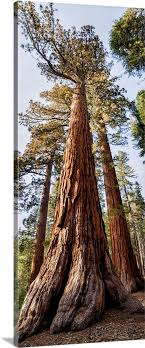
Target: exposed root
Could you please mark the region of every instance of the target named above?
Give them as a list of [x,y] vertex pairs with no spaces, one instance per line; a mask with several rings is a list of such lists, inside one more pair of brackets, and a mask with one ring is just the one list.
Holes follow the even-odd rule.
[[100,318],[104,309],[104,285],[102,280],[97,273],[95,262],[95,254],[94,249],[86,245],[84,247],[76,249],[76,243],[74,249],[72,253],[73,255],[71,268],[66,286],[62,297],[60,300],[56,315],[55,316],[51,325],[50,330],[51,333],[56,333],[65,330],[80,330],[86,328],[89,324],[95,320]]
[[71,292],[67,295],[65,291],[60,302],[57,313],[54,319],[50,328],[50,333],[56,333],[68,329],[74,331],[83,329],[93,322],[100,319],[102,315],[104,308],[104,289],[103,282],[95,276],[92,271],[92,274],[89,274],[85,282],[84,286],[80,286],[79,290],[76,287],[76,293],[73,293],[71,297]]
[[[30,336],[43,326],[43,322],[47,319],[48,323],[52,321],[51,314],[51,304],[55,302],[54,299],[58,299],[64,285],[64,279],[67,269],[69,261],[68,256],[68,246],[69,234],[66,230],[64,235],[63,231],[57,236],[55,236],[52,242],[47,256],[47,260],[41,269],[37,277],[31,285],[27,294],[23,305],[21,311],[18,325],[16,329],[16,335],[18,331],[19,341],[22,341],[26,336]],[[55,243],[58,247],[54,248]],[[51,257],[51,263],[49,262]],[[47,317],[49,312],[49,318]]]
[[107,250],[105,255],[104,262],[104,280],[106,287],[107,297],[108,295],[111,307],[113,305],[121,308],[124,309],[130,313],[140,313],[145,314],[145,308],[142,303],[138,300],[132,297],[132,295],[126,290],[121,282],[114,272],[111,260],[109,256],[108,251]]
[[130,295],[129,294],[125,302],[121,303],[121,308],[124,309],[131,314],[138,313],[144,314],[145,316],[145,308],[142,303],[138,300],[134,298]]

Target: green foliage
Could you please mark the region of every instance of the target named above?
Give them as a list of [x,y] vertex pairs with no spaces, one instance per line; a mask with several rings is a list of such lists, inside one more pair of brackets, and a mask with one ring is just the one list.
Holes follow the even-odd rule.
[[23,35],[25,36],[26,40],[22,47],[27,51],[31,52],[35,51],[38,59],[38,65],[42,73],[48,78],[57,78],[69,80],[73,82],[79,82],[86,81],[91,78],[96,71],[100,71],[104,68],[105,58],[105,53],[103,49],[103,46],[95,32],[93,27],[89,25],[82,27],[78,32],[75,27],[67,30],[63,28],[59,21],[55,16],[55,11],[52,4],[45,6],[40,5],[39,11],[33,2],[19,2],[18,19],[19,23],[21,26]]
[[40,93],[40,97],[45,102],[35,102],[31,100],[30,100],[28,109],[26,110],[26,114],[20,113],[19,116],[19,123],[23,125],[28,127],[30,131],[32,127],[43,123],[53,123],[58,122],[58,126],[66,126],[67,124],[70,112],[71,99],[72,97],[73,89],[66,85],[62,84],[55,84],[51,90],[44,91]]
[[137,95],[136,100],[134,105],[133,103],[133,112],[134,120],[131,127],[132,133],[136,146],[140,151],[140,155],[142,158],[145,154],[145,91],[143,90],[141,90]]
[[141,121],[145,126],[145,90],[142,90],[138,92],[136,99],[136,105]]
[[122,195],[125,195],[125,189],[129,191],[132,185],[133,179],[135,179],[135,175],[133,170],[128,163],[129,161],[128,155],[124,152],[122,151],[118,151],[117,155],[114,156],[114,163],[117,176],[117,177],[121,191],[122,191]]
[[[145,154],[145,127],[142,127],[138,121],[137,120],[133,122],[132,121],[132,125],[131,128],[133,137],[136,144],[136,146],[139,150],[140,148],[140,155],[142,158]],[[145,163],[145,161],[142,162]]]
[[[30,142],[27,145],[23,155],[18,154],[15,163],[15,171],[17,178],[16,182],[17,184],[17,191],[21,189],[22,194],[19,197],[19,208],[27,210],[27,211],[35,205],[38,205],[40,201],[41,192],[45,177],[45,172],[48,161],[50,157],[53,157],[53,169],[52,176],[56,176],[60,171],[62,164],[62,158],[66,139],[72,93],[72,89],[65,85],[60,85],[56,84],[51,90],[41,92],[40,96],[45,102],[45,104],[31,101],[25,115],[21,114],[19,115],[20,123],[28,127],[31,132]],[[27,177],[27,186],[25,183],[24,178]]]
[[130,109],[131,105],[127,98],[125,96],[125,89],[121,89],[116,83],[116,78],[110,78],[110,71],[104,71],[100,74],[95,74],[91,84],[87,89],[88,104],[90,115],[90,120],[93,132],[98,132],[101,123],[105,124],[105,126],[109,126],[110,133],[109,135],[109,139],[111,143],[116,145],[120,144],[124,144],[127,140],[125,134],[128,126],[128,122],[127,111]]
[[128,193],[128,200],[130,205],[131,211],[131,221],[129,221],[131,229],[132,231],[132,221],[138,234],[139,238],[141,237],[141,246],[144,260],[145,258],[145,251],[144,247],[145,243],[145,201],[141,193],[141,188],[138,182],[136,181],[132,189],[133,190]]
[[145,236],[145,202],[143,197],[142,196],[141,192],[141,188],[139,184],[136,180],[136,177],[133,170],[128,163],[129,159],[126,153],[121,151],[119,151],[117,155],[114,157],[114,161],[118,182],[120,187],[124,210],[126,214],[126,216],[130,230],[131,236],[133,240],[134,238],[134,234],[138,234],[138,237],[141,241],[142,251],[143,249],[143,240]]
[[115,56],[122,60],[125,68],[130,74],[136,73],[140,74],[145,71],[145,9],[127,9],[124,14],[120,19],[115,22],[112,28],[110,39],[110,46],[112,51]]
[[[15,290],[15,304],[14,302],[15,310],[15,324],[19,316],[19,313],[25,297],[28,287],[28,283],[30,278],[31,264],[32,255],[34,244],[37,224],[38,212],[38,207],[34,207],[28,217],[23,220],[23,224],[24,228],[18,230],[18,235],[15,239],[14,244],[15,266],[14,268]],[[49,217],[47,223],[46,233],[45,248],[45,254],[49,245],[51,237],[51,230],[54,212],[54,208],[56,197],[57,191],[53,190],[50,199],[49,206],[48,211],[49,209]]]
[[[34,234],[35,228],[34,221],[30,225],[30,218],[29,221],[29,227],[30,229],[27,228],[23,230],[19,229],[18,236],[19,237],[15,238],[14,245],[15,264],[14,271],[14,278],[15,290],[14,288],[15,301],[14,305],[15,309],[15,325],[17,321],[19,316],[19,313],[27,291],[29,278],[30,274],[31,261],[33,244],[34,242]],[[35,217],[36,219],[36,215],[35,213]]]
[[138,182],[136,180],[134,190],[135,193],[134,198],[134,202],[136,206],[136,209],[137,217],[143,219],[145,218],[145,201],[141,193],[141,188]]

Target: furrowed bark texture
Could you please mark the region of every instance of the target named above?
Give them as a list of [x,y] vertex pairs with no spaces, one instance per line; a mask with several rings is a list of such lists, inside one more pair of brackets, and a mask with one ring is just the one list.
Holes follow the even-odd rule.
[[135,256],[133,250],[132,246],[129,232],[125,215],[123,208],[121,196],[114,166],[111,152],[104,123],[103,121],[99,123],[98,130],[99,140],[103,170],[106,196],[109,221],[109,226],[111,238],[112,250],[112,260],[117,274],[125,287],[129,292],[133,292],[140,288],[144,288],[144,282],[140,272],[138,268]]
[[113,269],[106,245],[106,241],[104,233],[104,227],[100,207],[96,182],[94,161],[91,146],[91,139],[88,120],[86,100],[84,87],[78,85],[75,91],[71,107],[71,113],[68,140],[67,141],[64,159],[64,164],[60,180],[58,203],[56,208],[52,239],[47,255],[36,279],[31,285],[24,302],[21,312],[17,329],[18,333],[19,341],[43,328],[45,325],[50,328],[50,332],[54,333],[66,330],[79,330],[83,329],[93,322],[101,318],[107,298],[112,303],[118,305],[122,305],[131,311],[143,311],[143,307],[138,301],[133,304],[127,292],[116,275]]
[[31,284],[34,280],[38,274],[44,258],[44,246],[46,231],[46,226],[48,210],[48,206],[50,189],[50,184],[51,176],[53,161],[53,156],[49,159],[46,170],[46,175],[43,189],[40,207],[40,209],[37,227],[36,236],[34,247],[34,251],[32,257],[31,271],[29,284]]

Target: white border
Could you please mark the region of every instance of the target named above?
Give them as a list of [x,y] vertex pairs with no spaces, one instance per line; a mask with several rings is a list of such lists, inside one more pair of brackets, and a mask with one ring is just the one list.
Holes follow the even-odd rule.
[[[0,230],[1,235],[0,244],[0,256],[1,260],[0,265],[0,302],[1,306],[0,317],[0,347],[8,347],[12,346],[8,342],[3,340],[2,337],[13,337],[13,0],[1,0],[0,3],[0,67],[0,79],[1,83],[0,104],[1,105],[0,112],[0,161],[1,159],[0,168]],[[57,0],[56,3],[74,3],[112,6],[131,7],[144,7],[144,0],[101,0],[87,0],[89,1],[81,0],[74,1],[66,0],[61,1]],[[123,343],[123,347],[143,347],[143,341],[127,341]],[[123,342],[113,342],[109,343],[97,343],[97,347],[108,347],[121,347]],[[83,346],[89,348],[92,344],[83,345]],[[81,345],[74,345],[77,347],[82,347],[82,343]]]

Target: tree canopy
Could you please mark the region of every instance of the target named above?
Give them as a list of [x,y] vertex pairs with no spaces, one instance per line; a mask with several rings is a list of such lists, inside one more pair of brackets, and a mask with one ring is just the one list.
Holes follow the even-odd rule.
[[127,9],[121,18],[115,22],[112,28],[110,38],[110,45],[112,52],[117,58],[121,59],[126,70],[130,75],[135,73],[140,74],[145,71],[145,9]]
[[141,121],[145,126],[145,90],[142,90],[138,92],[136,99],[136,105]]
[[38,59],[38,65],[41,70],[41,73],[47,77],[65,79],[74,82],[82,82],[82,79],[86,81],[91,78],[94,72],[103,70],[105,61],[105,53],[102,42],[99,39],[95,32],[94,27],[90,25],[84,26],[78,31],[75,26],[68,30],[64,29],[59,20],[55,18],[55,11],[52,4],[45,6],[40,5],[38,10],[35,4],[29,1],[24,3],[19,3],[18,19],[26,39],[26,43],[23,43],[22,47],[29,52],[35,51]]
[[132,127],[131,128],[133,137],[135,142],[135,146],[140,150],[140,155],[142,158],[145,154],[145,91],[143,90],[142,90],[138,92],[135,103],[133,103],[133,111],[134,119],[132,123]]

